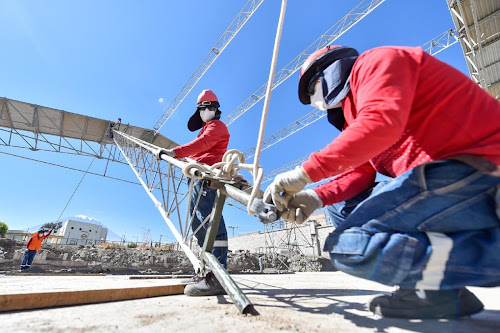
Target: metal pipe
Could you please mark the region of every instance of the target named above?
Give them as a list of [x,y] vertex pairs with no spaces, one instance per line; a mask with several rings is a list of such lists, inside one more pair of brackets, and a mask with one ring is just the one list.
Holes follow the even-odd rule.
[[224,184],[224,185],[221,189],[222,192],[229,197],[247,206],[250,198],[250,194],[228,184]]
[[231,298],[242,314],[250,313],[254,310],[253,306],[249,300],[219,262],[215,256],[211,253],[207,252],[202,252],[203,259],[205,260],[212,271],[217,278],[219,282],[227,293]]
[[[125,133],[114,130],[113,132],[133,142],[139,146],[149,151],[151,154],[156,155],[159,149],[158,147],[152,144],[143,141]],[[172,157],[163,154],[159,157],[163,160],[183,170],[186,165],[186,163]],[[191,169],[187,172],[193,177],[200,177],[201,173],[196,169]]]
[[226,197],[221,191],[217,191],[217,196],[212,210],[208,227],[204,241],[203,248],[202,247],[203,252],[211,252],[218,232],[221,216],[222,218],[222,212],[224,204]]
[[[252,203],[251,210],[256,213],[254,214],[261,222],[266,223],[272,222],[278,219],[280,214],[277,210],[276,206],[273,204],[263,202],[261,199],[255,198]],[[220,191],[229,197],[243,204],[247,205],[250,200],[251,195],[243,191],[228,184],[224,184]]]
[[[163,160],[183,170],[187,163],[181,161],[175,158],[163,154],[159,157]],[[193,178],[197,178],[202,176],[199,170],[193,168],[188,170],[188,172]]]

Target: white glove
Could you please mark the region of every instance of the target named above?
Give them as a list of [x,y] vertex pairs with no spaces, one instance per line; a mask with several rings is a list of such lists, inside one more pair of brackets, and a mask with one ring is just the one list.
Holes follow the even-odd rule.
[[167,155],[167,156],[175,158],[176,156],[175,151],[172,149],[161,149],[160,147],[156,153],[157,158],[160,160],[162,155]]
[[283,211],[287,207],[288,201],[292,195],[301,191],[308,183],[312,182],[301,166],[297,166],[294,170],[279,174],[274,180],[271,185],[268,186],[264,194],[264,202],[270,203],[272,201],[279,211]]
[[301,224],[308,219],[311,214],[316,210],[323,207],[323,203],[322,200],[316,192],[310,189],[305,191],[302,191],[292,196],[292,197],[288,203],[288,208],[282,213],[281,217],[289,222],[293,222],[297,224]]

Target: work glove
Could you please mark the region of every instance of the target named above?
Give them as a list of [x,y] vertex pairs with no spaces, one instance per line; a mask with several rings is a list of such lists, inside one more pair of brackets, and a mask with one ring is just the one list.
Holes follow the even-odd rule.
[[323,207],[323,203],[322,200],[316,192],[310,189],[305,191],[302,191],[292,196],[288,203],[288,208],[282,213],[281,217],[286,220],[300,225],[306,221],[313,212],[318,209]]
[[308,183],[312,182],[301,166],[297,166],[294,170],[279,174],[274,180],[271,185],[269,185],[265,191],[263,199],[267,203],[273,203],[279,211],[283,211],[287,207],[288,201],[292,195],[301,191]]
[[167,155],[167,156],[175,158],[176,156],[175,151],[172,149],[161,149],[160,147],[156,153],[157,158],[160,160],[162,155]]

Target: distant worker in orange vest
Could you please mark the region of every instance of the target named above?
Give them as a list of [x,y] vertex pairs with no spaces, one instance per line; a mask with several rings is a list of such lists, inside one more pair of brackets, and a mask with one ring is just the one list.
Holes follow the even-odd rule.
[[20,268],[21,271],[25,270],[30,268],[36,254],[41,248],[42,242],[46,238],[52,233],[53,229],[49,230],[44,229],[40,229],[38,232],[34,233],[28,241],[26,245],[27,249],[23,257]]

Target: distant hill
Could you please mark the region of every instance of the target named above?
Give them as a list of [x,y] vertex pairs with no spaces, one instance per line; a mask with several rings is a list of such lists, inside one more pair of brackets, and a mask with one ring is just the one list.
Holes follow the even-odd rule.
[[[102,226],[103,227],[108,229],[107,238],[108,241],[120,241],[121,237],[108,228],[107,226],[96,219],[94,218],[83,215],[75,215],[70,217],[60,218],[62,219],[58,220],[64,223],[68,220],[72,220],[74,221],[90,223]],[[35,232],[41,228],[41,226],[45,224],[44,222],[43,224],[41,224],[29,227],[29,230]],[[45,223],[54,223],[58,221],[50,221]]]

